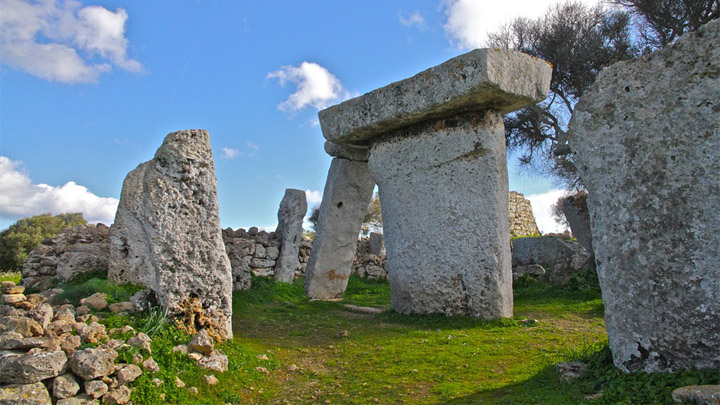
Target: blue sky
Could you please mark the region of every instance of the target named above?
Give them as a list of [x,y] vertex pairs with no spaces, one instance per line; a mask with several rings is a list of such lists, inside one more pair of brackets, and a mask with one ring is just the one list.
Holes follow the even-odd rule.
[[[360,2],[332,1],[120,1],[0,0],[0,230],[20,218],[47,212],[82,211],[89,220],[111,223],[125,175],[139,164],[151,158],[168,132],[199,127],[209,130],[215,159],[222,227],[273,227],[285,187],[309,190],[309,206],[318,204],[331,159],[323,152],[323,138],[317,122],[317,110],[407,77],[481,45],[487,32],[516,16],[540,16],[553,1],[507,0],[499,4],[482,0],[389,1],[371,0]],[[510,187],[546,205],[559,195],[550,182],[536,176],[521,176],[510,161]],[[543,229],[551,231],[545,212],[535,212]]]

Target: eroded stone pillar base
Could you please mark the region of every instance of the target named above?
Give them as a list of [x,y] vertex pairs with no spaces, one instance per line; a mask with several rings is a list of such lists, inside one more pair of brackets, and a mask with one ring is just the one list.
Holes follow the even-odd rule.
[[325,187],[313,246],[305,272],[305,292],[310,299],[329,299],[340,298],[345,291],[351,271],[357,242],[363,219],[367,211],[367,207],[371,199],[374,183],[370,175],[367,162],[350,160],[341,158],[333,158]]
[[369,158],[370,171],[378,185],[383,210],[384,232],[393,309],[401,313],[443,313],[449,315],[464,315],[487,319],[512,316],[512,279],[508,216],[508,185],[504,128],[500,112],[467,113],[440,120],[433,120],[389,133],[373,142]]

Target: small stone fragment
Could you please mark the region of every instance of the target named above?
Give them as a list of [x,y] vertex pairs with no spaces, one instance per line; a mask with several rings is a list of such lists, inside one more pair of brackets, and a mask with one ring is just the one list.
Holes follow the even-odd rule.
[[293,364],[292,364],[288,366],[287,371],[290,372],[294,372],[300,369],[299,368],[297,365]]
[[81,343],[81,336],[71,335],[65,337],[60,344],[60,349],[68,354],[73,351],[80,347]]
[[186,356],[191,360],[196,361],[196,362],[203,358],[203,356],[201,353],[193,352],[191,353],[190,353]]
[[188,390],[190,393],[197,395],[198,393],[198,389],[195,387],[189,387]]
[[38,303],[36,307],[27,314],[28,317],[37,321],[42,327],[44,329],[49,325],[53,318],[54,314],[52,306],[46,303]]
[[77,316],[88,315],[90,312],[90,308],[87,306],[83,305],[76,307],[76,314]]
[[144,333],[140,332],[134,337],[128,339],[127,344],[131,345],[144,350],[151,354],[151,345],[152,339]]
[[689,386],[686,386],[675,389],[672,393],[672,398],[675,403],[685,403],[708,404],[712,405],[720,403],[720,385],[693,385]]
[[138,353],[135,353],[133,356],[133,363],[136,364],[141,364],[143,361],[143,356]]
[[110,391],[102,397],[102,402],[109,404],[124,404],[128,403],[130,399],[131,391],[127,386],[121,386],[116,389]]
[[204,378],[206,383],[209,385],[213,386],[219,383],[219,380],[213,375],[205,375]]
[[176,345],[171,351],[174,353],[179,353],[182,355],[186,355],[188,352],[188,346],[186,345]]
[[269,374],[269,370],[266,369],[266,368],[258,366],[259,367],[255,367],[256,370],[264,374]]
[[190,343],[190,350],[200,353],[204,355],[208,355],[212,353],[214,349],[214,344],[213,340],[208,333],[206,329],[203,329],[195,335]]
[[53,321],[65,321],[69,323],[76,323],[76,311],[72,305],[63,305],[55,310],[54,315]]
[[158,387],[164,383],[163,381],[157,378],[153,378],[151,381],[151,382],[154,386]]
[[160,370],[159,366],[158,365],[155,360],[151,357],[149,357],[149,358],[142,362],[142,366],[146,371],[151,372],[156,372]]
[[107,294],[101,293],[95,293],[81,301],[81,304],[86,306],[93,310],[97,311],[101,311],[108,307],[107,298]]
[[581,362],[574,361],[572,362],[564,362],[556,364],[555,367],[561,378],[566,381],[570,381],[575,379],[581,376],[585,372],[586,368],[586,364]]
[[59,399],[63,399],[68,398],[75,396],[80,389],[80,387],[75,378],[71,373],[66,373],[58,376],[53,380],[52,389],[53,396]]
[[221,373],[227,371],[228,367],[228,359],[226,355],[220,351],[218,349],[209,355],[199,360],[197,364],[201,367],[210,370],[216,371]]
[[85,390],[86,394],[93,398],[99,398],[109,391],[108,385],[104,382],[100,380],[92,380],[90,381],[86,381],[84,385]]
[[262,360],[269,360],[268,356],[264,354],[260,354],[262,355],[257,355],[256,358]]
[[175,386],[178,388],[183,388],[187,385],[184,382],[177,377],[175,379]]
[[108,308],[112,313],[125,312],[130,313],[135,312],[135,308],[132,302],[126,301],[127,302],[122,302],[110,304]]
[[130,364],[123,367],[117,374],[117,380],[120,385],[125,385],[135,380],[142,374],[142,370],[138,366],[133,364]]
[[95,344],[100,342],[98,341],[108,338],[105,326],[96,322],[86,325],[82,326],[82,328],[78,328],[79,333],[84,343]]

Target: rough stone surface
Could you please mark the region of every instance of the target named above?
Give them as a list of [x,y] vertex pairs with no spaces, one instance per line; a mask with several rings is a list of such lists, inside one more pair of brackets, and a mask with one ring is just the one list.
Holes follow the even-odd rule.
[[714,20],[693,33],[686,34],[668,48],[631,61],[618,63],[602,71],[593,86],[577,104],[570,126],[570,144],[578,170],[589,193],[588,200],[599,281],[602,289],[607,331],[615,365],[622,370],[650,372],[692,368],[703,369],[720,367],[720,219],[716,212],[720,204],[720,119],[720,20]]
[[384,239],[382,234],[374,232],[371,232],[369,236],[369,241],[368,252],[379,257],[386,256],[386,251],[384,243]]
[[530,201],[525,198],[523,194],[514,191],[510,191],[508,200],[509,204],[509,214],[510,236],[513,237],[521,237],[539,235],[539,231],[533,213]]
[[592,233],[590,225],[590,217],[587,205],[587,196],[584,192],[565,198],[562,203],[562,211],[571,229],[573,235],[581,246],[594,258],[594,251],[592,245]]
[[6,316],[1,318],[0,319],[0,333],[3,333],[7,331],[13,331],[20,334],[24,337],[41,336],[43,333],[43,327],[35,320],[20,316]]
[[92,271],[107,271],[108,267],[109,245],[109,228],[103,224],[81,226],[64,230],[55,237],[45,240],[29,254],[23,265],[22,272],[22,282],[25,287],[32,287],[41,290],[47,290],[56,278],[62,284],[81,274]]
[[675,389],[672,393],[672,398],[675,403],[693,403],[703,405],[716,405],[720,403],[720,385],[703,385],[699,386],[695,385],[696,386],[686,386]]
[[324,145],[325,152],[330,156],[335,157],[342,158],[355,161],[362,161],[366,162],[368,158],[368,148],[364,146],[341,145],[328,141],[326,141]]
[[539,265],[546,270],[545,279],[552,284],[564,284],[577,272],[590,266],[590,256],[585,249],[577,243],[570,240],[562,240],[558,238],[544,236],[542,237],[535,237],[517,238],[512,241],[512,268],[534,265]]
[[231,319],[231,301],[232,283],[231,266],[223,244],[219,218],[215,171],[208,133],[204,130],[187,130],[169,134],[153,159],[140,165],[126,177],[113,227],[110,234],[111,248],[109,278],[116,283],[132,282],[142,284],[153,290],[160,304],[174,313],[183,312],[182,301],[188,297],[197,298],[208,317],[213,322],[218,334],[226,338],[232,338]]
[[85,381],[84,388],[86,393],[93,398],[99,398],[105,394],[109,389],[107,385],[103,381],[97,380]]
[[140,367],[134,364],[129,364],[120,369],[117,373],[117,380],[119,385],[125,385],[133,381],[139,377],[142,373]]
[[80,303],[96,311],[101,311],[108,307],[107,294],[101,293],[95,293],[81,301]]
[[351,272],[358,237],[363,219],[372,196],[374,184],[369,172],[367,163],[338,158],[334,158],[330,167],[323,195],[313,246],[305,272],[305,293],[312,299],[331,299],[341,297],[345,290]]
[[207,355],[213,352],[214,348],[214,342],[205,329],[203,329],[194,336],[189,345],[190,350]]
[[76,395],[80,389],[80,387],[74,376],[70,373],[66,373],[58,376],[53,380],[52,388],[52,392],[54,397],[60,399],[64,399],[72,397]]
[[96,405],[100,403],[97,400],[85,394],[80,394],[80,395],[73,397],[57,401],[56,405]]
[[469,113],[434,121],[430,121],[389,134],[371,146],[369,167],[378,185],[383,212],[383,225],[393,309],[401,313],[443,313],[449,315],[464,315],[488,319],[512,316],[512,277],[510,257],[508,213],[508,183],[503,121],[500,113],[489,111],[484,113]]
[[459,111],[480,110],[491,106],[500,113],[510,112],[529,104],[542,101],[548,93],[552,67],[547,62],[516,51],[493,49],[478,49],[449,60],[407,79],[389,85],[319,112],[320,122],[324,138],[337,144],[365,145],[373,137],[407,126],[453,114]]
[[277,281],[284,282],[293,282],[296,270],[300,267],[299,254],[300,243],[303,235],[303,221],[304,217],[307,212],[307,202],[305,192],[301,190],[291,189],[286,189],[278,213],[278,225],[275,233],[279,236],[281,243],[281,249],[275,265],[275,271],[274,276]]
[[107,404],[124,404],[128,403],[130,399],[131,391],[128,387],[124,386],[119,387],[110,391],[102,397],[102,403]]
[[106,349],[90,348],[75,351],[71,357],[69,363],[70,369],[78,376],[85,380],[90,380],[109,375],[115,372],[114,361],[117,356],[115,351]]
[[48,352],[42,352],[31,354],[9,351],[0,351],[0,383],[13,384],[31,384],[49,378],[55,377],[60,374],[65,367],[67,360],[66,354],[62,351]]
[[15,385],[11,385],[0,387],[0,403],[5,404],[21,404],[44,405],[51,405],[52,403],[50,396],[44,384],[39,382],[33,384]]
[[227,371],[228,367],[228,359],[226,355],[218,350],[214,350],[211,354],[201,358],[197,363],[197,365],[205,369],[216,371],[221,373]]

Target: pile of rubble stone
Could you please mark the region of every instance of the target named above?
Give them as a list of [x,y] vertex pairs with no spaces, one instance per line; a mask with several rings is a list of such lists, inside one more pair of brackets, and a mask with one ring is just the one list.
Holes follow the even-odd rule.
[[[0,305],[0,403],[29,403],[66,405],[75,404],[124,404],[129,402],[132,390],[129,385],[144,373],[156,373],[161,369],[152,357],[151,338],[129,326],[119,329],[106,330],[105,326],[98,322],[104,311],[122,313],[134,312],[136,307],[130,302],[108,304],[106,294],[97,293],[83,299],[77,307],[70,304],[53,304],[55,296],[63,290],[55,289],[38,294],[24,295],[24,287],[5,280],[0,286],[3,301]],[[218,372],[225,372],[228,366],[228,358],[219,350],[215,350],[213,341],[204,329],[195,336],[190,344],[177,346],[172,350],[181,353],[196,361],[199,367]],[[132,345],[138,349],[131,364],[117,362],[118,352]],[[205,379],[208,384],[218,383],[214,376],[208,375]],[[157,387],[164,382],[156,378],[152,381]],[[183,382],[178,379],[172,383],[178,386],[185,386]],[[128,339],[116,339],[109,336],[128,336]],[[189,387],[192,392],[197,392],[197,388]]]

